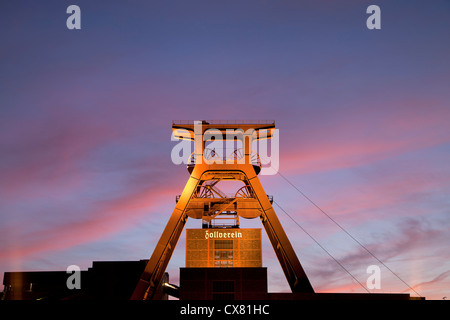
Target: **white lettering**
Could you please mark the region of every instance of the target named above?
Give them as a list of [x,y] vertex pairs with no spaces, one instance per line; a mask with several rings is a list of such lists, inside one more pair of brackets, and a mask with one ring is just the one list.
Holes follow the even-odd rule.
[[[203,133],[202,128],[203,121],[194,121],[194,130],[195,164],[202,164],[204,159],[208,165],[213,164],[245,164],[246,157],[244,153],[248,152],[248,158],[254,166],[257,164],[261,166],[260,174],[265,175],[273,175],[278,173],[279,167],[279,130],[275,129],[271,130],[265,129],[256,130],[251,128],[244,131],[241,129],[226,129],[224,136],[222,130],[210,128]],[[188,159],[187,154],[192,152],[192,133],[184,129],[177,129],[172,132],[171,140],[174,141],[178,139],[182,140],[171,150],[171,158],[173,163],[177,165],[183,163],[187,164]],[[253,147],[253,142],[256,137],[255,144]],[[218,154],[223,150],[221,155]],[[256,152],[258,149],[259,155]]]
[[207,315],[209,319],[210,316],[211,317],[214,311],[214,307],[206,307],[198,306],[200,307],[191,306],[188,303],[186,307],[181,307],[180,312],[180,314],[187,315]]
[[[222,135],[220,131],[216,129],[211,128],[207,130],[206,130],[203,136],[203,139],[205,142],[210,141],[210,142],[207,147],[214,152],[214,155],[216,155],[216,151],[214,150],[218,150],[222,149],[223,145],[222,139]],[[209,164],[213,163],[222,164],[222,158],[218,156],[213,156],[204,152],[204,156],[205,160],[209,160],[208,163]],[[211,159],[206,159],[209,157]]]
[[258,146],[259,147],[258,151],[262,166],[260,174],[263,175],[274,175],[278,173],[279,167],[279,130],[275,129],[272,136],[270,144],[270,157],[268,151],[268,143],[269,139],[267,139],[269,132],[260,130],[260,138]]
[[76,289],[81,289],[81,271],[79,266],[75,265],[71,265],[67,267],[66,272],[69,274],[73,272],[73,274],[69,276],[66,282],[66,284],[67,288],[71,290]]
[[367,14],[371,14],[372,12],[372,15],[367,18],[366,25],[369,30],[377,29],[381,29],[381,10],[379,6],[375,5],[371,5],[367,8],[366,12]]
[[229,232],[211,231],[205,230],[205,240],[212,239],[216,238],[214,239],[220,238],[218,239],[225,238],[242,238],[242,232],[235,231],[233,232],[227,231]]
[[[190,140],[182,139],[180,140],[175,137],[175,132],[173,132],[171,137],[171,141],[177,141],[179,140],[179,143],[175,146],[173,148],[171,152],[171,158],[173,163],[177,165],[188,162],[189,156],[192,152],[192,144]],[[181,128],[178,133],[179,135],[179,132],[183,130]],[[184,130],[187,134],[188,134],[187,130]]]
[[66,13],[69,13],[67,14],[73,13],[67,18],[66,22],[66,25],[69,30],[77,29],[81,29],[81,11],[79,6],[75,5],[69,5],[71,6],[67,7]]
[[195,148],[196,160],[196,164],[200,164],[203,163],[202,159],[204,158],[200,155],[202,155],[204,150],[203,149],[203,139],[202,134],[203,136],[202,127],[202,121],[194,121],[194,138]]
[[366,273],[371,274],[368,278],[366,282],[367,288],[370,289],[381,289],[381,271],[379,266],[375,265],[371,265],[367,267]]

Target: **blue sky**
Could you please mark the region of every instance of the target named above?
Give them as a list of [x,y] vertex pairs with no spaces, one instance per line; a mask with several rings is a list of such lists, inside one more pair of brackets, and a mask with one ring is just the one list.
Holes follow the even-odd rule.
[[[376,1],[190,1],[75,1],[25,1],[1,2],[0,20],[0,272],[22,270],[63,270],[72,263],[87,269],[93,260],[135,260],[149,257],[173,209],[175,195],[181,193],[189,175],[183,166],[173,166],[169,155],[175,143],[170,140],[172,119],[274,119],[280,132],[280,172],[422,295],[435,300],[449,295],[450,273],[449,255],[450,129],[449,1]],[[367,266],[377,263],[279,175],[260,177],[264,187],[287,212],[365,284]],[[280,210],[274,207],[316,291],[329,292],[365,292]],[[262,263],[269,268],[269,290],[284,291],[289,289],[267,238]],[[367,30],[365,9],[372,3],[381,7],[382,30]],[[82,30],[66,29],[66,7],[73,3],[81,6]],[[382,267],[382,292],[402,292],[409,289]],[[172,279],[176,284],[179,266],[184,266],[184,234],[168,267]],[[250,227],[261,227],[258,220],[244,221]],[[187,227],[200,227],[200,221],[190,220]]]

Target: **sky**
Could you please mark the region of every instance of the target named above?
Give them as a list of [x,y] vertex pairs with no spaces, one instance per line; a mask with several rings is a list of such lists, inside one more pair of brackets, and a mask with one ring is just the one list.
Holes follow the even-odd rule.
[[[175,205],[175,196],[182,191],[189,176],[185,166],[172,164],[170,154],[177,141],[171,141],[172,120],[186,119],[255,120],[274,120],[280,136],[279,174],[259,177],[264,187],[278,204],[273,206],[316,292],[364,292],[370,264],[381,267],[381,288],[369,292],[408,292],[417,297],[411,289],[430,300],[450,297],[450,164],[450,3],[446,1],[394,1],[330,0],[162,1],[17,1],[0,2],[0,281],[6,271],[63,270],[74,263],[85,270],[95,261],[149,259]],[[269,241],[263,230],[263,266],[268,268],[269,292],[286,292],[290,290]],[[183,233],[168,267],[171,283],[179,283],[178,267],[184,267],[185,233]],[[81,8],[81,30],[68,30],[66,8],[73,3]],[[368,30],[366,8],[373,3],[381,8],[381,30]],[[241,227],[262,227],[259,220],[241,220]],[[190,219],[186,228],[200,228],[201,221]],[[298,189],[314,202],[328,217],[302,195]],[[358,242],[379,259],[373,258]]]

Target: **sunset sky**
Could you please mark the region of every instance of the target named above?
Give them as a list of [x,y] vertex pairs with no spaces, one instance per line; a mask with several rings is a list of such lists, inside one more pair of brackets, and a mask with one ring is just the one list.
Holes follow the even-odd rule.
[[[275,120],[280,136],[280,173],[422,296],[432,300],[450,296],[450,1],[425,1],[299,0],[155,1],[20,1],[2,1],[0,5],[0,281],[5,271],[64,270],[73,263],[85,270],[95,261],[149,259],[175,205],[175,196],[181,193],[188,178],[186,167],[172,164],[170,153],[177,142],[171,141],[172,119]],[[369,264],[381,266],[381,289],[370,292],[414,292],[383,266],[279,175],[259,177],[268,194],[365,286]],[[316,292],[366,292],[275,204],[274,208]],[[268,267],[270,293],[290,290],[268,239],[263,231],[263,265]],[[168,267],[171,282],[178,285],[178,267],[184,267],[185,236],[184,232]],[[366,8],[373,3],[381,7],[381,30],[366,29]],[[76,3],[81,9],[81,30],[66,29],[67,7]],[[262,227],[259,220],[241,220],[242,227]],[[186,228],[200,228],[202,222],[190,219]]]

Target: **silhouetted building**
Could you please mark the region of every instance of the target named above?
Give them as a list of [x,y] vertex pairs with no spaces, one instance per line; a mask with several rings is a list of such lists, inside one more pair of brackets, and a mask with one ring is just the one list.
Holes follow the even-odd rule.
[[[4,300],[38,300],[42,299],[53,300],[129,300],[138,280],[144,269],[147,262],[145,259],[139,261],[94,261],[92,267],[85,271],[80,271],[81,283],[81,289],[69,289],[67,285],[67,280],[72,274],[65,271],[44,271],[22,272],[5,272],[3,281],[4,287]],[[154,299],[167,299],[167,294],[163,293],[161,285]],[[163,278],[163,282],[168,282],[168,274],[166,273]]]
[[218,228],[186,229],[186,268],[180,268],[180,283],[179,296],[181,300],[187,299],[192,300],[267,300],[267,269],[262,266],[261,229],[242,229],[234,227],[232,228]]
[[[410,294],[350,294],[316,293],[313,288],[272,206],[273,197],[266,194],[257,176],[264,168],[258,154],[252,148],[252,142],[265,141],[276,136],[275,121],[258,120],[254,121],[204,121],[198,122],[174,121],[172,125],[173,135],[177,139],[194,141],[196,148],[189,158],[187,168],[190,175],[182,194],[176,197],[176,206],[149,260],[108,262],[93,262],[93,267],[81,272],[81,290],[68,290],[66,283],[69,276],[65,271],[47,272],[7,272],[4,277],[5,299],[67,299],[118,300],[158,300],[167,299],[168,294],[186,300],[290,300],[395,299],[406,300],[410,298]],[[260,219],[292,292],[288,293],[267,293],[267,269],[262,266],[261,229],[240,229],[240,217],[247,219]],[[170,284],[166,269],[188,218],[201,220],[203,229],[187,229],[186,234],[186,268],[180,268],[180,287]],[[232,149],[219,156],[217,150],[208,148],[206,142],[213,136],[220,141],[231,143]],[[223,193],[217,185],[223,181],[234,181],[243,184],[232,194]],[[243,148],[236,148],[235,141],[240,141]]]
[[267,287],[267,268],[254,268],[250,267],[244,268],[235,267],[233,268],[180,268],[180,300],[265,300],[268,298]]
[[[8,300],[39,300],[43,299],[58,300],[80,293],[80,290],[69,290],[66,284],[67,280],[70,275],[65,271],[34,271],[32,272],[5,272],[3,281],[4,287],[4,295],[3,299]],[[82,281],[86,278],[88,271],[82,271],[80,276],[81,276]]]

